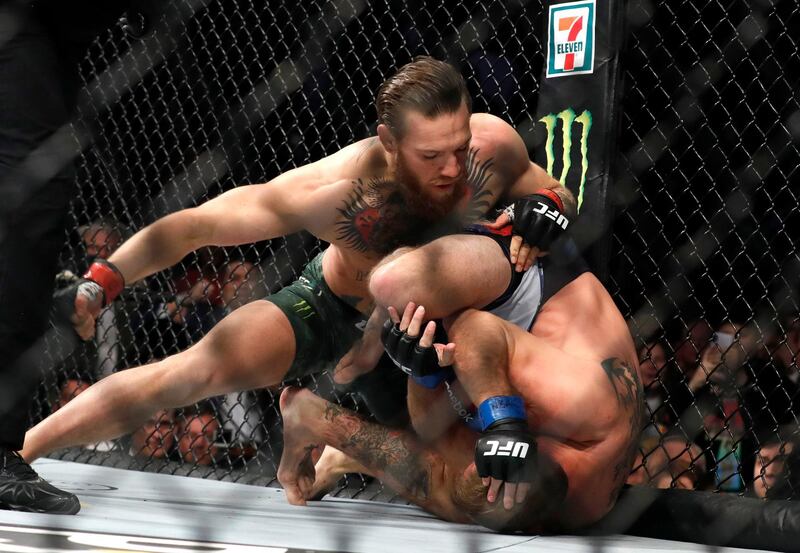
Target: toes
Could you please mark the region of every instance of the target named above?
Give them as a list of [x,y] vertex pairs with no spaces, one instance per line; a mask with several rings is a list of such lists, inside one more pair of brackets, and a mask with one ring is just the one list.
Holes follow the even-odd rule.
[[306,505],[306,501],[298,486],[286,486],[284,488],[286,495],[288,501],[291,505],[302,506]]

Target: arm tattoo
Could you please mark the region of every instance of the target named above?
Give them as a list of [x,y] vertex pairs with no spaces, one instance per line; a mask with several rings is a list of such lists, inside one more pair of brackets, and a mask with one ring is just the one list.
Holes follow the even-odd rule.
[[421,501],[428,500],[430,493],[430,477],[431,467],[423,454],[418,453],[410,442],[408,432],[392,430],[366,421],[337,405],[329,403],[324,413],[324,419],[340,429],[342,440],[338,445],[344,451],[366,467],[390,478],[403,489],[397,491]]
[[618,358],[610,358],[601,362],[601,366],[609,379],[620,407],[630,415],[629,422],[629,435],[628,446],[620,460],[615,466],[613,471],[614,485],[609,499],[610,503],[614,502],[627,478],[639,446],[639,436],[643,427],[645,418],[643,398],[643,389],[637,371]]
[[479,219],[487,212],[493,203],[491,191],[486,189],[487,184],[494,174],[491,170],[494,163],[494,158],[490,158],[483,160],[478,160],[479,149],[470,149],[468,154],[466,163],[467,167],[467,182],[470,195],[470,202],[467,214],[467,221],[471,222]]

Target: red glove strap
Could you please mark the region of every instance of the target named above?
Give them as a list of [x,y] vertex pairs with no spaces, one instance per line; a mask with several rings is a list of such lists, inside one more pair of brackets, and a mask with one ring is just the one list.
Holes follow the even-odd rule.
[[542,195],[547,197],[554,201],[562,213],[564,212],[564,208],[563,203],[561,199],[558,194],[549,189],[541,189],[536,192],[536,194]]
[[104,261],[94,262],[82,277],[93,281],[99,284],[104,290],[104,305],[110,305],[114,300],[122,291],[125,285],[124,279],[121,273],[114,265],[107,261],[103,260]]

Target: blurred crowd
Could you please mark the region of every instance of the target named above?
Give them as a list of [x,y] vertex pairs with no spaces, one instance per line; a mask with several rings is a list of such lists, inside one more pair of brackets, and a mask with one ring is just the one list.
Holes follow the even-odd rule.
[[[642,433],[640,451],[628,484],[724,491],[766,498],[793,498],[800,494],[800,471],[797,423],[799,379],[800,321],[797,315],[787,315],[767,324],[726,320],[715,324],[702,318],[683,324],[674,332],[652,337],[642,343],[639,353],[649,421]],[[267,294],[263,272],[256,259],[249,260],[220,248],[206,248],[170,279],[168,294],[132,289],[133,299],[115,302],[99,317],[95,339],[84,344],[56,368],[57,385],[50,388],[46,401],[55,411],[98,380],[114,372],[164,357],[192,345],[229,312]],[[212,398],[200,404],[154,413],[147,424],[132,434],[125,445],[131,455],[150,460],[159,459],[181,461],[194,465],[209,465],[253,457],[279,423],[273,397],[267,390]],[[87,265],[97,257],[106,258],[123,242],[129,231],[112,220],[99,220],[77,229],[85,257],[77,262]],[[58,281],[69,282],[80,268],[63,268]],[[94,444],[93,448],[110,449],[114,444]]]
[[800,496],[800,477],[798,437],[798,372],[797,356],[800,349],[800,319],[794,313],[766,323],[727,320],[715,324],[703,319],[691,321],[672,336],[656,336],[643,343],[639,351],[648,412],[650,420],[641,437],[640,453],[628,483],[654,486],[712,490],[751,495],[762,498],[793,499]]
[[[169,279],[166,290],[153,291],[144,284],[132,287],[123,298],[105,309],[98,319],[94,338],[82,344],[57,365],[42,389],[43,416],[58,409],[99,380],[117,371],[151,362],[190,347],[227,314],[243,305],[267,295],[264,276],[259,265],[237,252],[233,253],[220,248],[205,248],[181,265],[184,269]],[[268,392],[252,391],[211,398],[200,404],[154,413],[147,424],[129,436],[124,445],[131,455],[148,460],[174,460],[196,465],[231,463],[252,458],[267,438],[267,425],[275,424],[278,414]],[[78,228],[79,250],[85,255],[76,257],[73,267],[63,267],[56,280],[59,286],[68,285],[97,258],[108,258],[130,234],[124,226],[110,219],[100,219]],[[89,447],[101,451],[113,450],[113,443],[99,443]]]

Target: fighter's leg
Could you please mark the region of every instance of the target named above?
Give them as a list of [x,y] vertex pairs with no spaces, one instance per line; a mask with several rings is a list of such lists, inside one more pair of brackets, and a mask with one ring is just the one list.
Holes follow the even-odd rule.
[[362,474],[372,476],[368,469],[344,453],[331,446],[325,446],[319,458],[314,465],[315,477],[309,493],[304,499],[320,499],[326,494],[333,490],[339,480],[346,474]]
[[194,346],[187,350],[158,362],[114,374],[100,381],[29,431],[26,436],[23,456],[29,461],[56,449],[114,438],[141,426],[158,409],[185,406],[209,396],[279,384],[292,363],[295,353],[294,332],[286,315],[273,302],[257,301],[240,308],[224,319]]
[[366,421],[354,413],[322,399],[306,390],[287,388],[282,394],[280,403],[284,421],[284,449],[277,477],[286,491],[287,499],[294,504],[303,504],[312,495],[315,473],[311,458],[313,450],[328,445],[335,447],[359,463],[406,499],[447,520],[465,522],[469,520],[455,505],[450,496],[455,483],[461,479],[463,468],[448,466],[437,452],[420,445],[410,432],[394,430]]
[[392,306],[401,314],[409,301],[424,306],[429,319],[445,318],[467,307],[481,308],[499,297],[508,287],[512,277],[511,265],[497,242],[488,236],[460,234],[440,238],[418,248],[408,250],[390,257],[374,270],[370,278],[370,291],[377,304],[386,307]]

